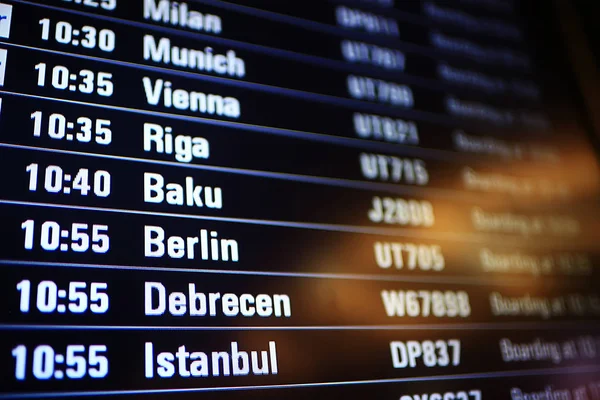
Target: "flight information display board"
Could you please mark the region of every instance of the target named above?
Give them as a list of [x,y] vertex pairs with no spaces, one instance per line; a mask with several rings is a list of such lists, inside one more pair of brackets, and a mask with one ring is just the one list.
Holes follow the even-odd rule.
[[561,43],[550,2],[519,2],[508,0],[249,0],[229,1],[207,0],[0,0],[0,398],[122,397],[126,398],[478,400],[485,399],[600,399],[599,184],[597,157]]

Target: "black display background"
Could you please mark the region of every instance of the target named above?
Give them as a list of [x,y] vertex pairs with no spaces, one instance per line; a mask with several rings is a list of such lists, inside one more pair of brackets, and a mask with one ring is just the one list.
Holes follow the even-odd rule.
[[[131,310],[140,309],[140,281],[163,277],[183,291],[185,284],[209,276],[217,291],[234,289],[265,293],[286,291],[289,286],[294,307],[301,297],[317,302],[318,296],[310,297],[313,290],[323,292],[323,304],[301,304],[297,324],[381,324],[381,309],[369,316],[369,304],[379,298],[366,298],[365,293],[378,294],[373,288],[465,288],[461,283],[442,284],[434,279],[473,277],[503,287],[509,277],[522,283],[504,290],[521,294],[525,285],[540,293],[595,292],[596,279],[484,275],[476,259],[479,246],[441,242],[448,264],[441,274],[382,271],[372,263],[372,242],[400,236],[314,231],[279,227],[245,226],[213,221],[192,221],[162,217],[1,205],[2,260],[31,260],[58,263],[53,267],[5,266],[1,295],[9,313],[0,318],[1,323],[78,323],[100,325],[141,323]],[[106,390],[271,384],[384,379],[556,367],[551,363],[501,364],[497,350],[498,338],[571,337],[591,332],[594,325],[580,325],[581,333],[574,330],[478,330],[431,331],[423,329],[376,331],[220,331],[97,331],[9,329],[2,324],[1,375],[8,378],[14,374],[10,351],[17,343],[56,345],[106,343],[110,345],[111,375],[106,381],[3,382],[1,391],[36,392],[51,390]],[[129,69],[11,47],[5,90],[143,108],[140,75]],[[242,251],[240,264],[226,266],[254,271],[365,274],[405,279],[417,275],[430,283],[364,281],[329,281],[315,278],[273,277],[178,272],[128,271],[60,267],[64,262],[175,268],[197,268],[182,260],[144,260],[141,227],[154,223],[183,236],[205,227],[239,240]],[[253,203],[238,195],[233,212],[227,216],[367,225],[368,192],[254,178],[245,180],[230,176],[214,180],[255,196]],[[554,30],[550,8],[540,2],[522,2],[518,9],[527,37],[527,51],[536,65],[531,71],[510,72],[541,82],[544,110],[552,120],[554,133],[535,137],[560,148],[563,154],[588,144],[580,134],[586,119],[571,104],[576,97]],[[203,351],[224,350],[231,340],[247,341],[262,349],[271,336],[278,339],[280,376],[208,381],[180,380],[143,380],[142,348],[144,340],[152,340],[162,350],[175,351],[180,344]],[[424,27],[400,27],[410,44],[356,32],[318,32],[210,6],[204,6],[238,29],[224,31],[224,37],[339,60],[339,37],[348,37],[406,49],[410,74],[434,79],[431,58],[414,45],[427,46]],[[262,144],[235,139],[241,133],[221,128],[228,139],[217,139],[215,164],[303,174],[358,179],[357,150],[287,139],[271,143],[261,135]],[[397,398],[404,394],[482,389],[484,398],[509,398],[509,387],[517,386],[540,392],[548,385],[571,387],[590,384],[598,375],[527,377],[514,376],[479,380],[426,382],[202,393],[202,397],[223,398]],[[113,298],[119,317],[104,316],[77,318],[48,315],[15,316],[15,281],[22,279],[53,279],[58,282],[104,280],[117,283],[119,294]],[[200,85],[209,92],[235,93],[242,101],[243,122],[353,138],[350,107],[333,106],[209,83]],[[27,219],[110,224],[113,247],[106,256],[23,250],[20,223]],[[33,65],[40,61],[99,71],[116,71],[117,91],[112,100],[36,88]],[[420,369],[399,374],[392,369],[387,346],[390,340],[417,340],[458,337],[464,345],[460,367]],[[101,205],[93,200],[27,194],[23,168],[28,162],[53,163],[76,170],[85,156],[64,156],[2,148],[2,198],[18,201],[43,201],[79,205]],[[311,79],[310,66],[273,59],[273,66],[252,76],[258,81],[343,96],[340,84],[347,73],[319,72],[318,79]],[[455,125],[522,141],[532,133],[520,126],[507,132],[478,123],[446,119],[444,130],[426,119],[434,114],[420,114],[424,147],[450,150],[449,135]],[[116,111],[51,104],[67,115],[110,116],[116,127],[127,126],[127,134],[122,127],[115,135],[136,135],[136,148],[130,148],[130,141],[116,141],[106,153],[140,157],[140,124],[146,118],[129,117]],[[35,145],[29,124],[23,124],[35,101],[3,95],[2,142]],[[111,197],[105,206],[141,209],[140,182],[132,170],[143,171],[143,166],[129,167],[129,163],[88,159],[85,165],[117,169],[119,197]],[[581,250],[586,241],[556,239],[529,250],[529,240],[521,240],[527,251],[546,253]],[[442,114],[440,93],[414,87],[416,109]],[[473,322],[504,322],[509,319],[487,317],[485,288],[468,285],[467,290],[483,294],[473,296]],[[451,168],[439,161],[431,161],[432,186],[453,187]],[[32,24],[13,25],[15,35],[32,35],[21,43],[40,46],[38,27]],[[507,69],[446,54],[438,54],[460,64],[504,74]],[[344,313],[353,302],[359,304],[365,318],[355,323],[355,315],[337,320],[327,313],[329,307]],[[469,90],[466,97],[519,108],[523,99],[494,98]],[[459,28],[448,28],[452,35],[487,45],[505,45],[493,37],[458,33]],[[141,22],[139,8],[125,8],[122,0],[116,12],[96,12]],[[410,111],[357,103],[362,109],[407,118],[414,114]],[[277,70],[291,64],[297,70],[297,79],[276,76]],[[357,71],[394,80],[391,74],[358,67]],[[328,3],[317,13],[323,22],[331,22]],[[66,143],[49,143],[46,138],[37,146],[71,149]],[[516,248],[492,237],[486,245],[512,249]],[[384,151],[384,145],[355,142],[355,146]],[[567,364],[598,367],[598,358]],[[238,148],[261,148],[246,160]],[[446,220],[444,226],[468,228],[469,223]],[[399,147],[390,148],[390,154],[419,154]],[[247,65],[254,68],[264,58],[247,56]],[[195,87],[199,82],[173,78],[183,86]],[[91,145],[73,149],[102,153],[102,149]],[[181,212],[167,207],[148,207],[147,211]],[[55,1],[54,6],[87,9],[78,5]],[[200,267],[217,270],[224,264],[207,262]],[[295,7],[278,4],[280,12],[294,13]],[[464,209],[461,202],[448,202],[448,209]],[[588,210],[574,205],[573,213],[585,216]],[[164,318],[159,325],[176,324],[176,318]],[[130,27],[123,25],[114,29],[125,36]],[[339,300],[340,292],[352,292],[347,299]],[[493,168],[498,160],[481,158]],[[598,267],[597,254],[590,254],[594,267]],[[168,396],[197,397],[192,392]],[[418,243],[439,243],[431,239],[419,239]],[[176,166],[151,168],[176,171]],[[294,148],[304,156],[294,160]],[[187,176],[182,168],[172,176]],[[118,307],[130,295],[132,303]],[[264,192],[253,190],[255,180]],[[286,199],[286,207],[279,207],[280,199]],[[227,154],[227,145],[238,149]],[[597,393],[586,388],[591,399]],[[37,10],[29,16],[35,23]],[[223,184],[226,198],[231,191]],[[421,318],[418,323],[433,323]]]

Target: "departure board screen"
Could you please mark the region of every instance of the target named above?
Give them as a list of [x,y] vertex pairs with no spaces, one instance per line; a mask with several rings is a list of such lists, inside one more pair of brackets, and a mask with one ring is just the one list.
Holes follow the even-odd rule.
[[497,0],[187,0],[0,0],[0,398],[264,399],[515,400],[600,400],[600,218],[598,161],[593,132],[579,92],[552,2]]

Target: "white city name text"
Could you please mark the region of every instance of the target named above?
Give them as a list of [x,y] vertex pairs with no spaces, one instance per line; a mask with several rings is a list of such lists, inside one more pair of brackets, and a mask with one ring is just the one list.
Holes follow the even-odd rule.
[[206,47],[202,50],[183,48],[176,46],[172,46],[170,39],[166,38],[157,39],[151,35],[144,35],[144,59],[153,61],[159,63],[197,70],[203,72],[213,72],[219,75],[226,75],[241,78],[245,76],[245,64],[243,60],[237,57],[235,51],[229,50],[224,54],[213,53],[212,47]]
[[161,378],[171,378],[175,376],[183,378],[197,378],[223,376],[268,375],[278,375],[278,365],[276,345],[276,341],[269,341],[267,350],[253,350],[249,352],[239,350],[238,342],[231,342],[229,351],[214,351],[209,353],[197,351],[189,352],[185,345],[179,346],[176,352],[160,352],[155,356],[154,343],[146,341],[144,354],[145,366],[145,377],[149,379],[155,377],[155,373]]
[[[226,261],[239,262],[239,253],[237,241],[230,239],[219,239],[217,231],[209,231],[201,228],[199,236],[186,237],[174,236],[169,236],[166,240],[165,246],[165,231],[162,227],[156,226],[144,226],[144,233],[145,257],[154,258],[164,257],[166,255],[171,258],[181,258],[185,257],[191,260],[196,259],[198,253],[196,248],[199,246],[201,260]],[[210,244],[209,241],[209,233],[210,235]]]
[[222,32],[222,22],[219,16],[208,14],[203,14],[197,11],[190,10],[188,4],[184,2],[173,2],[166,0],[154,1],[156,0],[144,0],[144,19],[150,19],[156,22],[161,22],[192,30],[218,34]]
[[173,135],[171,126],[164,127],[160,125],[151,123],[144,123],[144,138],[143,143],[144,151],[149,152],[154,151],[159,154],[175,154],[175,159],[180,162],[190,163],[194,158],[204,159],[208,159],[210,155],[210,147],[207,139],[200,137],[195,137],[184,135]]
[[162,105],[167,108],[175,108],[179,110],[187,110],[200,113],[227,117],[232,118],[239,118],[241,113],[239,100],[232,97],[224,97],[214,94],[208,94],[201,92],[189,91],[182,89],[172,89],[172,82],[161,79],[157,79],[153,82],[148,76],[142,79],[145,94],[148,104],[158,106],[162,97]]
[[197,292],[195,283],[189,283],[187,294],[183,292],[168,292],[164,284],[157,282],[145,282],[145,316],[158,316],[163,315],[167,312],[174,316],[182,316],[187,315],[197,317],[203,317],[208,316],[213,317],[222,315],[228,317],[235,317],[239,316],[248,317],[291,317],[291,304],[289,296],[284,294],[276,294],[272,295],[262,294],[255,295],[249,294],[238,295],[231,293],[207,293]]
[[149,203],[161,203],[165,202],[170,205],[204,207],[216,209],[221,209],[223,204],[222,197],[222,190],[218,187],[215,188],[196,185],[193,177],[185,177],[185,184],[171,183],[165,183],[165,179],[161,174],[145,172],[144,175],[144,202]]

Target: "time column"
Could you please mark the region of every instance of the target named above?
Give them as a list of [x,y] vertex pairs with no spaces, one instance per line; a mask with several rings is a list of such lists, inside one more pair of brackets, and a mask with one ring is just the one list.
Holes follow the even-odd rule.
[[[95,94],[102,97],[111,97],[114,92],[113,75],[108,72],[99,72],[87,69],[72,70],[62,65],[49,65],[45,62],[41,62],[35,65],[35,71],[37,71],[37,86],[41,88],[50,87],[59,91],[66,91],[84,94]],[[43,18],[38,21],[41,28],[41,39],[46,42],[53,41],[59,44],[71,46],[70,51],[76,52],[79,47],[90,50],[97,50],[107,53],[112,53],[116,46],[116,35],[111,29],[99,29],[91,25],[76,26],[66,21],[55,21],[49,18]]]
[[[102,336],[93,338],[85,330],[80,333],[71,330],[109,322],[111,310],[111,279],[99,271],[81,270],[57,263],[57,254],[98,257],[111,253],[110,226],[114,221],[94,212],[80,213],[64,208],[56,208],[67,196],[83,203],[92,198],[110,201],[115,171],[108,171],[88,156],[86,152],[101,153],[113,144],[113,122],[111,116],[84,103],[103,104],[116,93],[113,74],[100,62],[89,60],[79,62],[74,56],[93,58],[115,57],[118,40],[116,30],[103,27],[103,20],[92,18],[89,13],[109,14],[117,9],[117,0],[57,0],[38,3],[0,0],[0,122],[3,131],[19,131],[20,135],[8,134],[0,138],[0,151],[12,170],[1,179],[0,212],[4,223],[11,226],[10,236],[4,245],[11,247],[19,240],[19,248],[26,253],[16,261],[8,254],[13,250],[5,247],[0,259],[6,259],[0,274],[3,288],[1,316],[11,315],[10,319],[0,320],[1,329],[12,331],[1,344],[0,365],[7,368],[6,383],[1,390],[24,392],[64,388],[87,387],[92,381],[104,385],[111,373],[111,360],[115,355],[114,343]],[[87,18],[61,11],[53,6],[88,12]],[[80,154],[76,159],[66,159],[60,151]],[[10,325],[7,320],[20,323]]]
[[[69,344],[65,345],[41,344],[28,346],[18,343],[11,351],[14,364],[14,379],[18,381],[55,380],[75,380],[87,377],[94,379],[104,378],[108,375],[109,369],[108,350],[106,344]],[[108,286],[107,282],[94,282],[72,281],[63,285],[52,280],[44,280],[33,282],[28,279],[24,279],[16,284],[19,301],[19,311],[24,314],[39,313],[48,315],[55,314],[105,314],[109,309],[109,296],[107,292]]]
[[[107,171],[90,154],[103,154],[113,143],[113,116],[88,105],[94,104],[101,105],[116,92],[112,72],[102,72],[104,64],[88,60],[104,53],[113,53],[117,45],[117,36],[112,29],[96,27],[104,21],[89,17],[81,19],[76,14],[59,11],[53,7],[39,6],[14,1],[13,5],[0,3],[0,7],[8,16],[2,20],[11,22],[9,26],[2,25],[6,30],[5,53],[10,64],[6,71],[5,109],[0,121],[3,130],[9,131],[0,141],[5,157],[4,165],[9,166],[14,172],[1,178],[0,203],[27,202],[27,207],[10,215],[24,214],[19,222],[24,240],[23,248],[31,253],[42,250],[51,256],[51,252],[105,254],[110,250],[109,223],[96,223],[101,217],[88,221],[68,212],[53,213],[58,217],[49,218],[44,215],[66,199],[76,197],[75,202],[87,205],[93,198],[109,202],[113,191],[115,171]],[[117,0],[85,1],[56,1],[57,5],[109,12],[116,10]],[[65,159],[65,153],[77,153],[77,158]],[[33,211],[43,205],[43,211]],[[18,136],[10,132],[21,131]],[[35,217],[28,216],[28,209]]]

